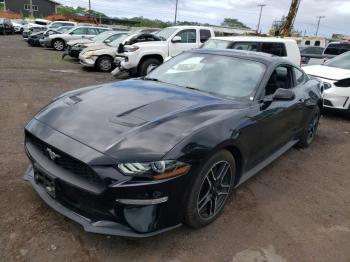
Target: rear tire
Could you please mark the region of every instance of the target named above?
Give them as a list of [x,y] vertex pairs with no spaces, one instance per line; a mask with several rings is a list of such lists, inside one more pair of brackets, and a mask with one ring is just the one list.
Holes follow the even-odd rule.
[[208,159],[204,165],[196,172],[194,180],[191,186],[191,190],[188,195],[188,199],[185,206],[184,215],[185,224],[194,228],[199,228],[207,225],[214,221],[221,213],[225,205],[235,180],[236,166],[235,160],[230,152],[226,150],[223,150],[216,153]]
[[317,106],[313,113],[309,119],[306,126],[305,127],[303,133],[300,138],[300,140],[297,145],[298,147],[302,148],[306,148],[310,146],[314,140],[317,130],[321,113],[320,108]]
[[111,72],[113,69],[113,59],[111,57],[107,56],[103,56],[99,58],[98,59],[95,65],[98,70],[102,72]]
[[63,40],[59,39],[55,39],[53,42],[53,44],[52,44],[54,49],[58,51],[63,51],[65,48],[65,42]]
[[160,65],[161,65],[161,61],[155,58],[147,58],[143,60],[140,65],[139,68],[138,72],[139,76],[146,76],[151,70]]

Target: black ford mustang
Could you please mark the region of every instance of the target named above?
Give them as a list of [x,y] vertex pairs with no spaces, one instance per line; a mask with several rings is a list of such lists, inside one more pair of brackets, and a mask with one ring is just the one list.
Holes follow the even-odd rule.
[[265,54],[228,50],[208,50],[202,49],[183,53],[165,63],[142,79],[135,79],[79,89],[66,93],[55,99],[32,119],[25,128],[25,148],[31,164],[26,173],[25,177],[45,202],[54,209],[82,225],[86,231],[98,233],[140,237],[154,235],[176,227],[183,223],[196,228],[204,226],[215,220],[223,209],[229,194],[233,189],[255,174],[293,146],[307,147],[314,139],[320,115],[321,83],[317,80],[311,79],[298,67],[281,58]]

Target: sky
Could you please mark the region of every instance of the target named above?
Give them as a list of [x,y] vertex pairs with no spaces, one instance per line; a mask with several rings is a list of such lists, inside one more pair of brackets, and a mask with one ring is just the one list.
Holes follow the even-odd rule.
[[[274,20],[280,20],[283,15],[287,16],[291,0],[179,0],[178,13],[178,20],[194,21],[216,25],[220,25],[224,17],[236,18],[253,29],[257,27],[260,8],[256,5],[261,4],[267,5],[263,9],[261,23],[262,32],[266,33],[270,28]],[[296,30],[304,32],[310,36],[315,35],[317,24],[317,16],[326,16],[320,22],[319,36],[330,36],[334,33],[346,34],[350,35],[350,0],[301,0],[301,2],[294,26]],[[112,17],[131,17],[140,16],[167,21],[174,21],[175,0],[91,0],[92,9],[102,12]],[[88,7],[88,0],[55,0],[63,5]]]

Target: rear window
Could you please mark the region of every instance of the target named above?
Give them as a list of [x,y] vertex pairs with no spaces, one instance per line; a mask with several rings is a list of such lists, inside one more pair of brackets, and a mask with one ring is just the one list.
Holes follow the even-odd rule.
[[348,51],[350,51],[350,44],[329,44],[326,49],[325,48],[324,54],[333,55],[339,55]]
[[266,42],[261,44],[261,52],[272,54],[278,56],[283,57],[287,56],[286,48],[285,47],[284,43],[272,43]]
[[236,42],[232,47],[232,49],[242,50],[249,51],[258,51],[258,43],[254,42]]

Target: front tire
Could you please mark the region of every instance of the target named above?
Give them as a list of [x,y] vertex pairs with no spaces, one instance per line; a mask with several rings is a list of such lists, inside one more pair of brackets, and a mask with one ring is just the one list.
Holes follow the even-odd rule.
[[298,143],[297,146],[301,148],[306,148],[310,146],[314,140],[317,130],[319,123],[320,116],[321,111],[319,107],[317,106],[306,125]]
[[102,72],[109,72],[113,70],[113,59],[111,57],[107,56],[103,56],[97,59],[99,60],[96,61],[96,65],[95,65],[98,70]]
[[194,228],[199,228],[207,225],[214,221],[220,214],[223,210],[230,192],[235,180],[236,168],[235,160],[230,152],[226,150],[223,150],[216,153],[208,159],[204,165],[198,172],[193,182],[186,206],[184,216],[185,224]]
[[141,63],[138,70],[139,76],[146,76],[152,70],[160,65],[161,65],[161,61],[155,58],[145,58]]
[[58,51],[63,51],[65,48],[65,43],[64,41],[60,39],[57,39],[53,41],[53,48]]

